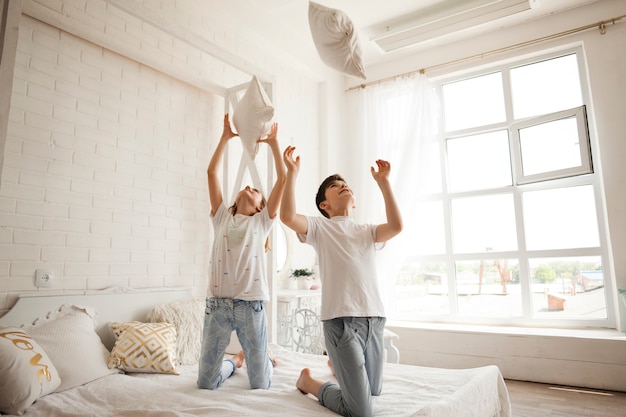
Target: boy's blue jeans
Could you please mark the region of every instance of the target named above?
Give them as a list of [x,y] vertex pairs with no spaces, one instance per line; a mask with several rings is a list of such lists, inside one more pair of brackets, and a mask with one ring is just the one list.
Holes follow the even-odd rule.
[[382,390],[384,358],[384,328],[386,320],[384,317],[342,317],[324,321],[323,326],[327,351],[333,367],[339,385],[329,382],[324,383],[318,392],[318,398],[322,405],[343,416],[360,417],[371,417],[373,413],[371,396],[379,396]]
[[227,299],[207,298],[197,384],[199,388],[214,390],[218,388],[224,381],[234,373],[235,367],[234,361],[230,360],[224,361],[224,353],[230,341],[232,331],[235,330],[245,356],[249,381],[251,388],[269,389],[273,368],[268,352],[267,329],[267,320],[262,300],[251,301]]

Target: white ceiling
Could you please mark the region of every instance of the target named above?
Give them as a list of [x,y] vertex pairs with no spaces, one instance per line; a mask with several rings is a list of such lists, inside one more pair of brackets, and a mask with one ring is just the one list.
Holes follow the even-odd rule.
[[[303,63],[319,61],[310,34],[308,23],[308,0],[230,0],[226,1],[211,2],[211,8],[217,13],[223,13],[235,22],[240,22],[238,30],[245,31],[266,42],[272,43],[275,47],[285,51]],[[409,47],[383,55],[371,40],[374,36],[382,34],[388,26],[391,28],[406,27],[411,21],[442,7],[454,7],[474,0],[318,0],[320,4],[343,11],[352,21],[357,30],[366,66],[372,65],[415,52],[415,47]],[[472,36],[503,27],[516,25],[522,22],[594,2],[599,0],[538,0],[539,7],[467,30],[455,36]],[[429,42],[430,46],[453,40],[454,36]]]

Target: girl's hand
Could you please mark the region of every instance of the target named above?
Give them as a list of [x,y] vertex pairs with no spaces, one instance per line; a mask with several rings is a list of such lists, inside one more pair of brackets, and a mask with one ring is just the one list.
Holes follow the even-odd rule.
[[261,139],[257,140],[257,143],[266,143],[270,145],[270,146],[274,144],[278,145],[277,133],[278,129],[278,125],[276,122],[272,124],[270,131],[265,139]]
[[228,140],[232,138],[233,137],[238,136],[237,134],[233,132],[230,124],[228,112],[224,115],[223,130],[221,138],[223,140]]

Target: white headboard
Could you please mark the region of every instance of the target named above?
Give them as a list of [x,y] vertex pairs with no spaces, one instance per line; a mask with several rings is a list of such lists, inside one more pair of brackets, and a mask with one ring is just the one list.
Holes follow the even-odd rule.
[[18,326],[32,322],[39,317],[45,317],[48,312],[58,310],[63,304],[72,304],[84,307],[93,307],[96,312],[96,330],[105,345],[109,350],[114,346],[115,338],[109,324],[114,321],[121,322],[134,320],[145,321],[148,313],[156,305],[192,299],[192,289],[180,288],[167,290],[141,291],[107,291],[84,294],[28,295],[20,296],[12,308],[0,318],[0,326]]

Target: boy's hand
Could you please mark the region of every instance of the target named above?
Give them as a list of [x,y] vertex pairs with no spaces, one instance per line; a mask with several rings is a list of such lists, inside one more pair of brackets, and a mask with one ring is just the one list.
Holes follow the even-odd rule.
[[270,131],[265,139],[261,139],[257,140],[257,143],[266,143],[270,145],[274,144],[278,144],[277,133],[278,128],[278,124],[276,122],[272,124]]
[[228,112],[224,115],[223,130],[221,138],[223,140],[228,140],[232,138],[233,137],[238,136],[237,134],[233,132],[230,124]]
[[300,156],[297,156],[294,160],[293,154],[296,148],[292,146],[288,146],[285,150],[283,154],[283,158],[285,165],[287,168],[288,172],[293,172],[298,173],[300,165]]
[[376,164],[378,168],[378,172],[374,167],[371,167],[371,172],[373,179],[377,182],[384,180],[388,180],[391,167],[389,161],[380,160],[376,160]]

